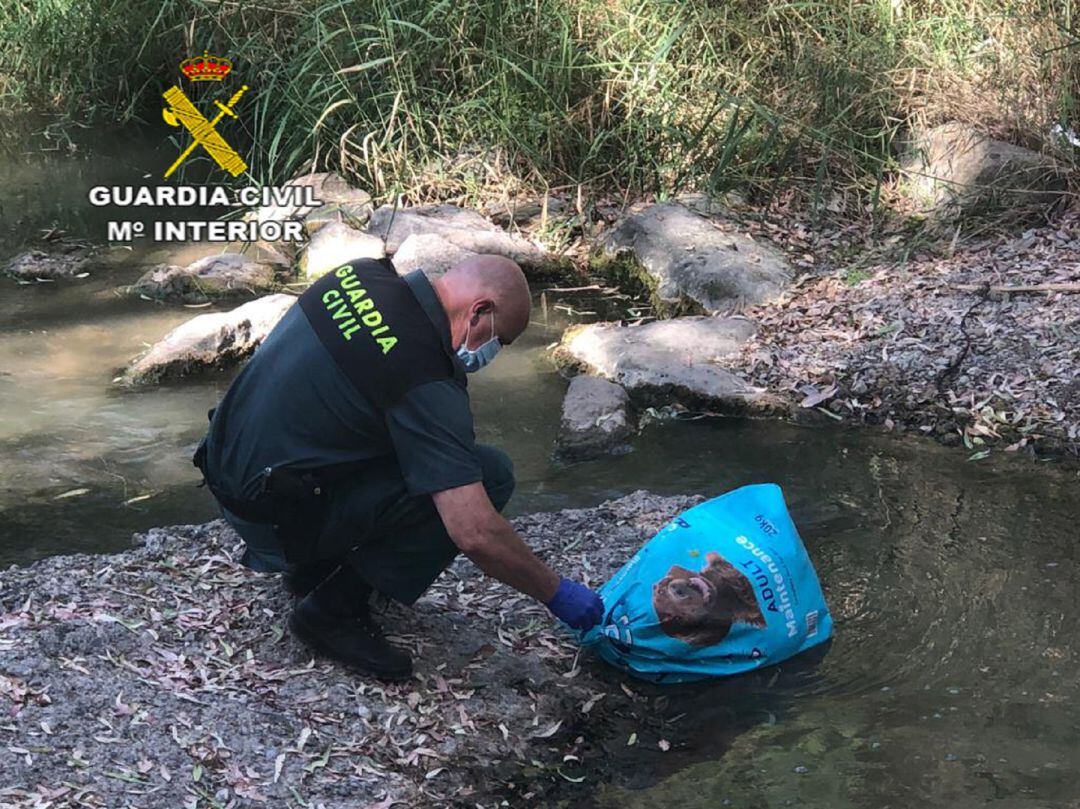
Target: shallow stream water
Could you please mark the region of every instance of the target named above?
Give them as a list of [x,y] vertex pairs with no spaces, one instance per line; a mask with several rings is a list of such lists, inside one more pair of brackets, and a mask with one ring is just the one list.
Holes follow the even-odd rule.
[[[964,452],[869,431],[810,429],[766,421],[704,420],[651,424],[625,456],[566,466],[550,457],[566,382],[553,370],[545,351],[569,320],[596,317],[564,312],[550,296],[546,315],[538,309],[531,330],[470,383],[479,439],[504,446],[515,460],[518,483],[511,513],[589,505],[642,488],[661,493],[717,494],[749,482],[781,483],[819,572],[836,620],[836,639],[824,655],[750,677],[662,692],[676,746],[667,753],[645,738],[614,759],[610,782],[589,794],[603,806],[880,807],[940,806],[1075,807],[1080,799],[1080,666],[1077,645],[1079,479],[1075,471],[998,454],[970,463]],[[205,427],[205,415],[230,383],[228,375],[132,392],[112,383],[118,369],[173,326],[204,311],[117,297],[113,289],[136,278],[151,257],[143,251],[116,260],[84,280],[26,285],[0,278],[0,563],[25,563],[48,554],[123,550],[132,532],[161,524],[201,522],[217,515],[188,458]],[[0,260],[52,223],[93,241],[103,241],[108,212],[87,210],[85,191],[96,183],[140,183],[167,161],[160,150],[114,138],[94,143],[91,154],[10,149],[0,163],[4,202],[0,231]],[[210,251],[196,245],[170,249],[170,260],[180,264]],[[588,297],[572,301],[575,312],[595,309]]]

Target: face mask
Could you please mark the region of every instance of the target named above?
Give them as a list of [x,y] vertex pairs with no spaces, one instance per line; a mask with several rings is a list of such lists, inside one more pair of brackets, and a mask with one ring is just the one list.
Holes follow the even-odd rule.
[[457,351],[457,356],[462,362],[467,373],[474,373],[480,370],[492,360],[501,348],[501,344],[494,331],[494,310],[492,310],[492,338],[473,351],[466,348],[469,332],[468,328],[465,341]]

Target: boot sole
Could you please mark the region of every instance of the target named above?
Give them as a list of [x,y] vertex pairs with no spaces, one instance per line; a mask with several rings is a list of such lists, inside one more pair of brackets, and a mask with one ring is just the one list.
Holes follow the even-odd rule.
[[397,682],[408,680],[412,677],[413,672],[411,668],[407,671],[393,671],[379,668],[369,664],[363,664],[350,660],[343,660],[326,644],[319,638],[316,631],[294,610],[290,617],[289,622],[290,629],[297,638],[320,653],[343,665],[352,670],[383,680]]

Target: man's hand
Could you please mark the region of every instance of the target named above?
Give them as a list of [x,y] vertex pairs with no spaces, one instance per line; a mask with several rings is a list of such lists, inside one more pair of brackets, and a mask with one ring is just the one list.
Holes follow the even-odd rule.
[[564,577],[561,581],[555,596],[546,604],[553,614],[573,628],[584,631],[590,629],[603,618],[604,606],[600,596],[587,587]]

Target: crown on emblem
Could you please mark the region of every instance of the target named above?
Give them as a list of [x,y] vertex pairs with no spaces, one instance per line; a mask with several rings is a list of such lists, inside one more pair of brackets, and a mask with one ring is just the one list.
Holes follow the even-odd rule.
[[180,69],[187,78],[192,81],[221,81],[232,70],[232,63],[228,58],[211,56],[205,50],[203,55],[183,60],[180,64]]

